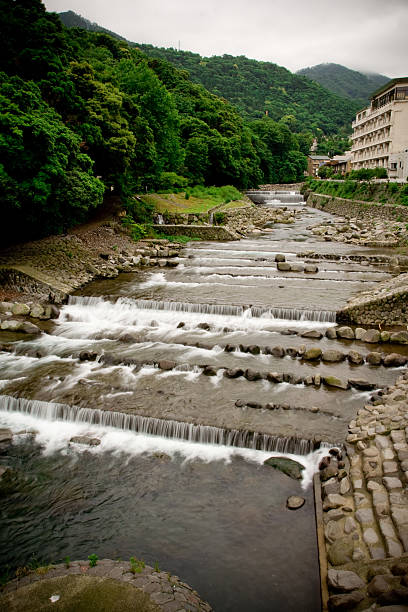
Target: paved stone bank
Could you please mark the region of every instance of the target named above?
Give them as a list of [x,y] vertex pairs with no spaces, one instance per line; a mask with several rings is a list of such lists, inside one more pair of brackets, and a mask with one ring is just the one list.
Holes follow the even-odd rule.
[[189,225],[177,224],[171,225],[168,224],[164,225],[153,225],[154,231],[163,232],[168,235],[174,236],[183,235],[202,240],[220,240],[222,241],[235,240],[236,236],[223,226],[203,225]]
[[[98,561],[96,567],[90,567],[88,561],[77,561],[70,563],[68,567],[64,564],[46,566],[30,572],[22,578],[16,579],[6,584],[0,596],[0,605],[11,606],[3,609],[13,609],[13,595],[23,588],[38,582],[49,581],[50,587],[50,594],[54,595],[52,579],[68,576],[79,576],[97,577],[116,581],[120,583],[125,583],[146,594],[151,603],[164,612],[211,612],[212,608],[208,603],[204,602],[194,590],[176,576],[162,571],[156,571],[151,567],[137,562],[132,566],[130,562],[114,561],[106,559]],[[49,596],[44,602],[44,608],[49,606]],[[57,607],[63,604],[62,596],[56,604]],[[103,581],[100,588],[103,592]]]
[[377,219],[394,221],[400,218],[403,222],[408,222],[408,207],[383,204],[372,202],[346,199],[323,194],[310,193],[307,198],[307,205],[333,214],[337,214],[343,216],[355,217],[366,220],[368,222],[372,221],[373,217]]
[[380,606],[407,604],[408,598],[408,371],[398,378],[396,384],[375,400],[373,405],[364,405],[350,423],[345,453],[340,451],[322,460],[320,467],[324,529],[329,566],[328,583],[330,591],[329,608],[333,610],[365,610],[375,602]]

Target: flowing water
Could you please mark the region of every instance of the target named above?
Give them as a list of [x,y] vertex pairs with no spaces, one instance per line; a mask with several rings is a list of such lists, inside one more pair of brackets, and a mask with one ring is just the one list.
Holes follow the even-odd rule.
[[[113,280],[96,281],[70,298],[57,321],[43,324],[45,334],[31,339],[3,332],[3,341],[10,341],[9,350],[0,353],[0,424],[21,433],[0,460],[13,468],[1,484],[3,529],[0,538],[0,565],[15,567],[39,551],[44,560],[85,557],[92,552],[109,557],[141,556],[181,576],[219,611],[319,610],[319,589],[311,478],[326,445],[343,442],[350,419],[371,393],[304,385],[303,379],[316,373],[363,379],[379,387],[393,383],[399,369],[352,365],[345,361],[335,364],[303,362],[298,359],[274,357],[266,346],[338,348],[346,353],[352,347],[364,354],[376,348],[359,342],[309,339],[294,335],[310,329],[324,331],[335,324],[335,312],[353,295],[391,276],[386,264],[357,263],[351,256],[377,252],[338,243],[327,243],[312,235],[309,226],[331,218],[328,214],[295,206],[298,214],[294,225],[277,225],[255,237],[228,243],[191,243],[178,259],[178,267],[123,274]],[[271,453],[291,453],[306,466],[301,484],[261,464]],[[304,263],[308,251],[319,268],[318,274],[277,271],[275,254],[284,253],[288,262]],[[226,377],[226,370],[237,369],[283,373],[285,383]],[[295,513],[285,510],[286,496],[301,493],[307,504]],[[69,441],[75,435],[89,435],[100,440],[99,446],[84,448]],[[259,354],[244,352],[249,345],[260,347]],[[323,258],[335,254],[342,256],[338,261]]]

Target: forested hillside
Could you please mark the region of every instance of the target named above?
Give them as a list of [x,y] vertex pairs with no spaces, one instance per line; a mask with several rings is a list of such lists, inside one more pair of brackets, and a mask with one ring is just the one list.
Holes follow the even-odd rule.
[[[288,70],[273,63],[252,60],[243,56],[235,57],[228,55],[205,58],[195,53],[180,51],[170,48],[166,49],[136,43],[139,48],[150,57],[164,59],[181,69],[188,70],[191,79],[213,93],[226,99],[236,106],[244,118],[254,119],[263,117],[266,111],[273,120],[278,121],[285,117],[295,131],[309,130],[316,134],[324,133],[326,135],[342,132],[348,133],[359,104],[346,98],[342,98],[306,78],[292,73]],[[70,11],[59,15],[67,27],[77,26],[90,30],[102,31],[103,29]]]
[[14,231],[22,238],[61,231],[68,226],[83,221],[91,209],[101,204],[106,193],[117,195],[138,221],[147,217],[133,196],[138,191],[198,184],[216,185],[231,184],[243,188],[265,182],[291,182],[303,177],[311,134],[291,132],[291,118],[276,122],[267,117],[246,123],[232,105],[191,81],[188,73],[161,59],[149,58],[138,49],[108,35],[76,28],[66,29],[56,14],[47,13],[40,0],[0,0],[0,199],[3,209],[2,238],[6,241]]
[[334,63],[324,63],[308,68],[303,68],[296,73],[302,75],[320,84],[331,91],[343,97],[347,97],[357,101],[363,106],[368,103],[372,93],[388,81],[390,78],[380,74],[365,74]]

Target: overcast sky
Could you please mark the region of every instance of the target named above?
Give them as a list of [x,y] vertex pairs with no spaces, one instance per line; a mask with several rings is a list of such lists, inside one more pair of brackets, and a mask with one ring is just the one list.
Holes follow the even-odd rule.
[[354,69],[381,73],[391,77],[408,75],[408,0],[340,0],[336,3],[329,0],[44,0],[48,10],[58,12],[72,10],[86,18],[125,37],[130,41],[166,47],[180,47],[206,56],[227,54],[242,55],[259,60],[272,61],[293,71],[324,62],[335,62]]

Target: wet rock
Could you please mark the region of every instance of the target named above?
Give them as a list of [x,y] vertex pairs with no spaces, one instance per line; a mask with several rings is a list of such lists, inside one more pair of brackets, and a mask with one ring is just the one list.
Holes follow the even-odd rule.
[[328,581],[329,587],[337,590],[344,591],[353,591],[359,589],[365,588],[365,582],[355,572],[342,570],[329,569],[328,574]]
[[288,347],[285,352],[286,352],[287,355],[293,358],[296,358],[298,352],[297,347]]
[[98,440],[100,439],[89,436],[84,435],[82,436],[75,436],[70,439],[70,443],[72,443],[91,446],[97,446],[101,444],[101,440]]
[[297,496],[289,496],[286,503],[288,509],[295,510],[300,508],[304,505],[305,501],[305,499],[301,497]]
[[54,304],[50,304],[45,307],[44,315],[40,318],[54,319],[58,319],[60,315],[60,309]]
[[343,594],[333,595],[329,598],[329,610],[335,612],[340,612],[353,609],[358,604],[364,599],[364,594],[361,590],[357,590],[350,593]]
[[343,565],[352,561],[353,549],[353,541],[349,538],[345,537],[337,540],[331,545],[328,551],[328,555],[331,565],[336,566]]
[[13,305],[13,303],[11,302],[0,302],[0,313],[11,313]]
[[303,465],[294,460],[282,457],[272,457],[264,461],[264,465],[267,465],[276,469],[282,472],[292,478],[300,480],[302,477],[302,471],[305,469]]
[[283,375],[282,373],[274,372],[268,372],[267,375],[267,380],[274,383],[282,383],[283,381]]
[[240,368],[229,368],[231,369],[226,369],[224,372],[224,376],[228,378],[234,379],[239,377],[243,375],[244,374],[244,370]]
[[316,265],[312,264],[306,264],[304,268],[304,272],[307,273],[316,273],[318,272],[318,268]]
[[401,355],[397,353],[392,353],[390,354],[385,356],[383,362],[385,367],[399,367],[403,366],[407,363],[408,359],[408,357]]
[[363,342],[369,343],[373,343],[378,344],[381,340],[380,331],[375,329],[371,329],[367,330],[362,339]]
[[210,330],[210,326],[211,327],[208,323],[204,322],[197,325],[197,328],[202,329],[207,331]]
[[246,402],[244,400],[240,399],[238,399],[237,401],[236,399],[235,406],[240,408],[246,406]]
[[177,327],[178,329],[181,328],[185,327],[185,322],[182,322],[182,321],[178,323]]
[[276,254],[275,257],[275,262],[285,262],[286,260],[286,258],[284,254]]
[[36,325],[28,321],[24,321],[20,329],[20,331],[21,331],[28,334],[39,334],[41,333],[41,329]]
[[390,342],[394,343],[403,344],[408,344],[408,331],[398,331],[400,332],[395,332],[390,335]]
[[278,262],[277,265],[277,269],[280,271],[290,271],[291,269],[291,264],[286,262]]
[[333,477],[323,483],[322,486],[323,493],[325,496],[331,494],[339,494],[340,492],[340,483],[337,478]]
[[359,390],[372,390],[376,387],[375,383],[371,383],[362,379],[349,379],[349,384],[353,387]]
[[300,336],[306,338],[322,339],[323,335],[320,331],[316,330],[308,330],[306,331],[301,333]]
[[162,370],[168,371],[174,369],[176,366],[176,362],[169,360],[160,360],[158,364],[159,368]]
[[303,265],[295,263],[292,263],[290,266],[290,271],[293,272],[299,272],[297,273],[303,272],[304,268]]
[[391,334],[386,330],[382,330],[380,334],[381,342],[389,342]]
[[400,582],[400,578],[393,576],[389,574],[383,575],[375,575],[370,582],[368,586],[368,593],[373,597],[377,597],[385,593],[389,592],[394,588],[399,586]]
[[314,384],[316,387],[320,387],[321,383],[321,375],[319,374],[317,374],[313,376]]
[[246,403],[247,407],[255,409],[263,409],[263,405],[261,403],[253,401],[250,401]]
[[247,352],[248,352],[253,355],[259,355],[260,353],[260,347],[256,345],[250,345]]
[[332,328],[328,328],[325,333],[325,336],[329,339],[336,339],[337,335],[336,330],[333,326]]
[[248,368],[245,372],[244,374],[245,378],[249,381],[256,381],[262,379],[262,377],[261,373],[254,370],[250,368]]
[[307,349],[305,345],[303,345],[303,344],[299,346],[297,350],[297,355],[301,357],[304,355]]
[[360,365],[364,362],[364,358],[363,357],[358,351],[352,350],[348,352],[348,358],[349,362],[356,365]]
[[1,428],[0,431],[0,445],[4,445],[8,444],[12,441],[13,437],[13,434],[11,430],[7,428]]
[[345,390],[348,389],[348,382],[346,382],[334,376],[324,376],[323,379],[324,383],[329,386]]
[[28,315],[30,312],[30,308],[27,304],[21,303],[14,303],[11,309],[12,314],[17,316],[20,315]]
[[320,359],[321,355],[322,355],[322,351],[320,348],[316,347],[311,347],[313,348],[308,349],[303,356],[303,359],[307,361]]
[[[401,586],[398,588],[392,589],[392,590],[379,596],[378,599],[378,603],[389,606],[393,606],[400,604],[407,604],[408,600],[408,587]],[[403,607],[407,607],[406,605]]]
[[393,565],[391,569],[393,575],[398,576],[402,576],[408,574],[408,560],[401,560]]
[[283,347],[281,346],[276,346],[271,348],[271,353],[274,357],[281,358],[285,355],[285,351]]
[[209,365],[208,365],[206,366],[205,366],[202,373],[206,376],[216,376],[217,374],[217,368],[213,366]]
[[90,351],[81,351],[79,355],[79,360],[82,361],[94,361],[96,360],[98,355],[96,352]]
[[381,353],[377,352],[371,352],[366,355],[366,362],[371,365],[380,365],[382,362],[382,357]]
[[30,317],[35,318],[41,318],[41,317],[44,313],[45,312],[43,306],[39,304],[33,304],[30,311]]
[[19,331],[22,327],[23,323],[22,321],[14,320],[6,320],[1,323],[1,330],[12,331]]
[[336,334],[338,338],[347,339],[353,339],[355,338],[353,329],[347,326],[343,326],[338,328],[337,327]]
[[228,344],[224,347],[224,351],[227,352],[233,352],[237,349],[236,348],[234,345]]
[[340,351],[334,349],[330,349],[322,352],[322,360],[326,362],[332,362],[334,363],[343,361],[345,359],[345,355]]
[[358,340],[362,340],[366,332],[367,331],[363,328],[359,328],[359,327],[355,329],[355,339]]
[[343,496],[339,494],[328,494],[324,502],[323,506],[323,510],[326,511],[332,509],[339,508],[347,505],[348,504],[347,499]]

